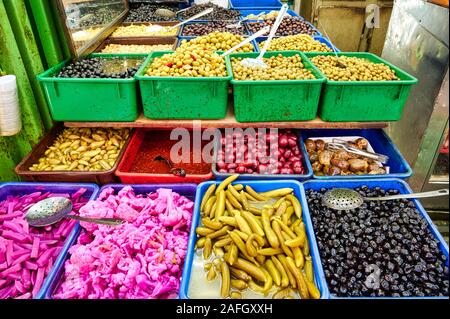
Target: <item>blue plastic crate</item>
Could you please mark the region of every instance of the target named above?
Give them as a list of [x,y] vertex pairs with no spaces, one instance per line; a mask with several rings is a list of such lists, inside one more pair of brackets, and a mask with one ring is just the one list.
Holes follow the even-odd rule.
[[[302,162],[303,166],[307,171],[303,174],[240,174],[238,179],[249,180],[285,180],[283,179],[292,180],[296,180],[300,181],[307,180],[312,178],[312,167],[310,161],[307,159],[308,155],[305,147],[303,142],[301,142],[301,135],[298,139],[300,149],[302,156]],[[223,180],[230,176],[235,174],[227,173],[219,173],[217,167],[216,163],[217,155],[218,150],[220,141],[217,140],[215,143],[214,154],[214,161],[212,165],[212,170],[214,175],[217,180]]]
[[[181,41],[183,40],[187,40],[188,41],[193,39],[198,37],[193,36],[189,37],[188,37],[179,36],[176,44],[176,48],[177,48],[181,45]],[[249,43],[253,44],[254,48],[254,52],[259,52],[259,50],[257,42],[254,40],[253,40]]]
[[[105,188],[112,187],[116,193],[124,187],[127,186],[132,186],[134,190],[135,194],[147,194],[155,191],[160,188],[169,188],[193,201],[196,199],[197,184],[109,184],[103,186],[95,195],[92,199],[97,199],[99,195]],[[40,294],[41,298],[52,299],[52,296],[62,282],[65,267],[64,266],[66,261],[69,257],[68,249],[75,244],[81,232],[81,227],[78,223],[76,228],[70,235],[64,247],[64,255],[62,252],[55,264],[52,271],[54,275],[47,285],[45,290],[42,290]]]
[[[317,36],[322,36],[321,32],[316,28],[313,24],[301,17],[298,17],[298,18],[303,20],[303,22],[309,25],[315,33],[312,35],[310,35],[314,37]],[[246,20],[248,21],[244,21],[244,23],[246,26],[248,30],[250,35],[254,34],[253,33],[248,26],[248,23],[256,22],[259,20]],[[266,37],[261,37],[264,38],[268,38]],[[277,36],[275,37],[279,37],[281,36]]]
[[[262,13],[268,13],[274,10],[278,10],[276,9],[261,9],[257,10],[251,9],[243,9],[239,10],[241,13],[241,18],[244,19],[245,19],[245,17],[251,14],[255,14],[256,15]],[[288,10],[287,12],[290,16],[297,17],[304,19],[304,18],[294,11],[292,10]]]
[[[333,47],[336,52],[340,52],[341,51],[334,46],[333,46],[331,42],[329,42],[329,40],[321,36],[313,36],[312,38],[326,45],[331,49],[333,50]],[[268,37],[260,37],[255,40],[258,45],[258,47],[260,43],[267,40]],[[283,38],[281,37],[274,37],[277,38]]]
[[[5,200],[9,196],[21,196],[37,192],[67,193],[72,194],[76,192],[81,188],[85,188],[86,192],[81,196],[90,200],[96,197],[100,188],[96,184],[76,183],[42,183],[20,182],[12,182],[10,183],[6,183],[0,184],[0,201]],[[79,231],[80,227],[79,223],[76,223],[74,227],[67,237],[62,249],[54,263],[52,269],[44,280],[43,284],[38,294],[34,299],[43,299],[48,288],[53,281],[57,273],[58,264],[65,260],[65,257],[69,248],[73,243],[75,237]]]
[[[306,198],[302,184],[294,180],[275,180],[268,183],[265,181],[251,181],[239,180],[237,183],[251,186],[256,192],[263,192],[286,187],[290,187],[294,189],[294,193],[300,201],[303,210],[302,215],[303,220],[306,226],[307,235],[310,246],[310,254],[312,258],[315,280],[317,286],[321,293],[321,299],[329,299],[329,291],[325,281],[325,277],[321,262],[315,237],[312,226],[312,223],[307,206]],[[201,218],[200,213],[200,209],[201,201],[206,191],[210,185],[215,184],[217,185],[221,182],[209,181],[199,185],[197,189],[197,194],[195,202],[193,219],[190,234],[188,246],[188,252],[185,261],[180,289],[180,299],[189,299],[188,295],[193,261],[195,252],[195,244],[197,239],[196,230],[199,224]]]
[[[211,23],[214,21],[206,21],[202,20],[204,21],[194,21],[187,23],[182,26],[181,27],[177,37],[180,38],[193,38],[197,36],[187,36],[183,35],[184,30],[186,26],[192,24],[201,23],[205,24],[207,23]],[[248,37],[249,33],[249,32],[245,24],[241,24],[244,28],[244,37]],[[230,24],[232,23],[236,23],[239,21],[237,20],[233,22],[229,22]]]
[[[357,179],[392,178],[397,178],[406,179],[412,176],[412,170],[411,168],[398,149],[392,141],[382,129],[316,129],[306,130],[307,129],[301,131],[301,140],[304,147],[304,141],[309,138],[326,137],[353,136],[360,136],[366,138],[373,148],[375,152],[386,155],[390,158],[386,165],[390,167],[390,173],[383,175],[361,175],[339,176],[318,176],[313,174],[313,178],[326,180],[331,179],[346,179],[350,178]],[[311,164],[308,156],[307,161]]]
[[[378,179],[356,180],[351,179],[341,180],[314,180],[308,181],[303,184],[305,192],[311,189],[317,191],[323,188],[329,189],[332,188],[355,188],[363,186],[374,187],[380,187],[383,189],[396,189],[402,194],[414,193],[406,182],[400,179],[391,178],[389,179]],[[411,199],[415,204],[416,208],[422,217],[427,221],[429,230],[439,242],[439,246],[441,250],[447,258],[447,266],[449,266],[449,249],[448,245],[433,223],[426,211],[417,199]],[[374,297],[378,299],[448,299],[448,297]],[[338,297],[332,294],[328,288],[330,299],[372,299],[367,297]],[[307,206],[303,213],[307,212],[310,217],[309,208]]]
[[277,0],[229,0],[230,6],[230,8],[235,9],[241,10],[242,9],[280,9],[283,5],[281,1]]

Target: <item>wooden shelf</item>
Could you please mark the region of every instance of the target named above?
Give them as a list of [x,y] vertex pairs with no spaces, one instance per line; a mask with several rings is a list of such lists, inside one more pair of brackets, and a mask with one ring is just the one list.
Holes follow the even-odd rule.
[[193,128],[194,122],[196,126],[201,125],[201,128],[282,128],[307,128],[311,129],[326,128],[341,128],[345,129],[366,128],[383,128],[388,126],[388,122],[323,122],[320,118],[310,121],[276,122],[265,122],[243,123],[237,122],[230,107],[227,115],[224,119],[216,120],[154,120],[146,118],[141,114],[137,120],[133,122],[65,122],[65,127],[113,127],[118,128],[122,127],[143,128],[165,129],[180,128]]

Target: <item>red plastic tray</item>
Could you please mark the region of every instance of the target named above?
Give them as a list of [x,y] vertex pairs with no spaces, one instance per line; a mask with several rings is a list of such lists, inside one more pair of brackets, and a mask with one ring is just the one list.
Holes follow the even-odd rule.
[[145,136],[150,130],[136,130],[133,134],[129,143],[115,173],[116,176],[125,184],[134,184],[157,183],[200,183],[209,180],[213,178],[212,167],[208,174],[188,174],[184,177],[175,176],[171,174],[155,174],[131,172],[131,167],[135,159],[138,154]]

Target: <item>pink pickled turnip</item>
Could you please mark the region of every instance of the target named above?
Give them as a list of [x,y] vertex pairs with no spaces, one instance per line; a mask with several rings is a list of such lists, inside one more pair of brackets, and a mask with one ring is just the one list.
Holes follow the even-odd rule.
[[80,215],[88,217],[123,217],[126,221],[122,225],[115,227],[101,225],[81,223],[83,229],[76,244],[69,249],[70,257],[66,262],[63,282],[52,297],[62,299],[67,298],[133,299],[166,298],[178,293],[182,267],[186,253],[193,208],[193,202],[169,189],[159,189],[153,193],[136,195],[130,186],[125,186],[116,196],[113,189],[109,188],[104,190],[96,201],[91,202],[81,209]]
[[88,201],[82,196],[87,190],[82,188],[71,196],[67,194],[56,194],[48,192],[37,192],[21,196],[9,196],[4,200],[0,202],[0,298],[7,298],[28,299],[36,297],[53,265],[54,261],[59,254],[67,235],[63,232],[69,225],[71,230],[76,223],[69,224],[64,220],[50,226],[39,228],[29,226],[24,217],[27,211],[32,205],[45,198],[59,196],[70,197],[73,203],[73,213],[78,214],[78,209]]

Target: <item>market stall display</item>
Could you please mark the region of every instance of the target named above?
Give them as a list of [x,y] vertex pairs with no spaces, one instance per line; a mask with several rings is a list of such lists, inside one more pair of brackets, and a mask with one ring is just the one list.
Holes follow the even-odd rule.
[[327,298],[327,292],[322,281],[323,275],[317,263],[317,249],[309,217],[302,208],[305,204],[300,183],[291,181],[267,183],[260,181],[234,181],[239,176],[235,175],[219,183],[207,182],[200,185],[196,200],[187,256],[180,293],[181,298],[280,298],[293,298],[310,299]]
[[44,289],[54,277],[53,268],[72,233],[78,228],[77,222],[73,220],[63,220],[53,225],[44,227],[31,227],[24,218],[28,209],[34,204],[49,197],[62,196],[70,198],[73,203],[73,214],[78,214],[81,207],[91,198],[97,194],[98,186],[91,184],[50,184],[28,183],[7,183],[0,186],[0,299],[8,299],[12,298],[23,299],[30,299],[42,296]]
[[[323,199],[327,191],[341,187],[356,190],[361,196],[372,197],[411,192],[406,183],[391,177],[408,178],[413,172],[385,131],[368,127],[387,127],[386,121],[399,120],[409,92],[417,80],[391,63],[367,52],[340,52],[315,26],[293,11],[283,16],[288,7],[277,0],[230,0],[231,10],[211,3],[186,6],[136,3],[114,12],[100,9],[98,17],[89,13],[79,21],[73,13],[65,24],[78,23],[65,31],[72,57],[39,75],[54,121],[66,121],[67,129],[58,123],[16,167],[16,173],[26,181],[76,182],[77,184],[0,184],[0,298],[96,299],[241,298],[305,299],[401,297],[448,297],[448,247],[417,200],[360,201],[361,206],[351,210],[334,210]],[[68,197],[74,204],[73,213],[83,217],[120,219],[115,225],[101,225],[64,219],[44,228],[32,227],[23,216],[29,207],[43,198]],[[191,130],[187,154],[173,153],[179,141],[172,139],[170,128],[194,129],[199,119],[203,128],[240,128],[213,142],[204,140],[197,144]],[[247,136],[246,128],[280,128]],[[97,186],[78,183],[89,182],[105,185],[98,196]],[[212,158],[204,159],[205,147],[210,147]],[[275,35],[266,52],[257,53]],[[265,37],[277,19],[282,23]],[[112,20],[107,29],[101,28],[105,20]],[[335,144],[356,149],[338,150]],[[242,40],[246,44],[230,54]],[[143,128],[133,132],[130,127]],[[318,127],[327,129],[296,129]]]

